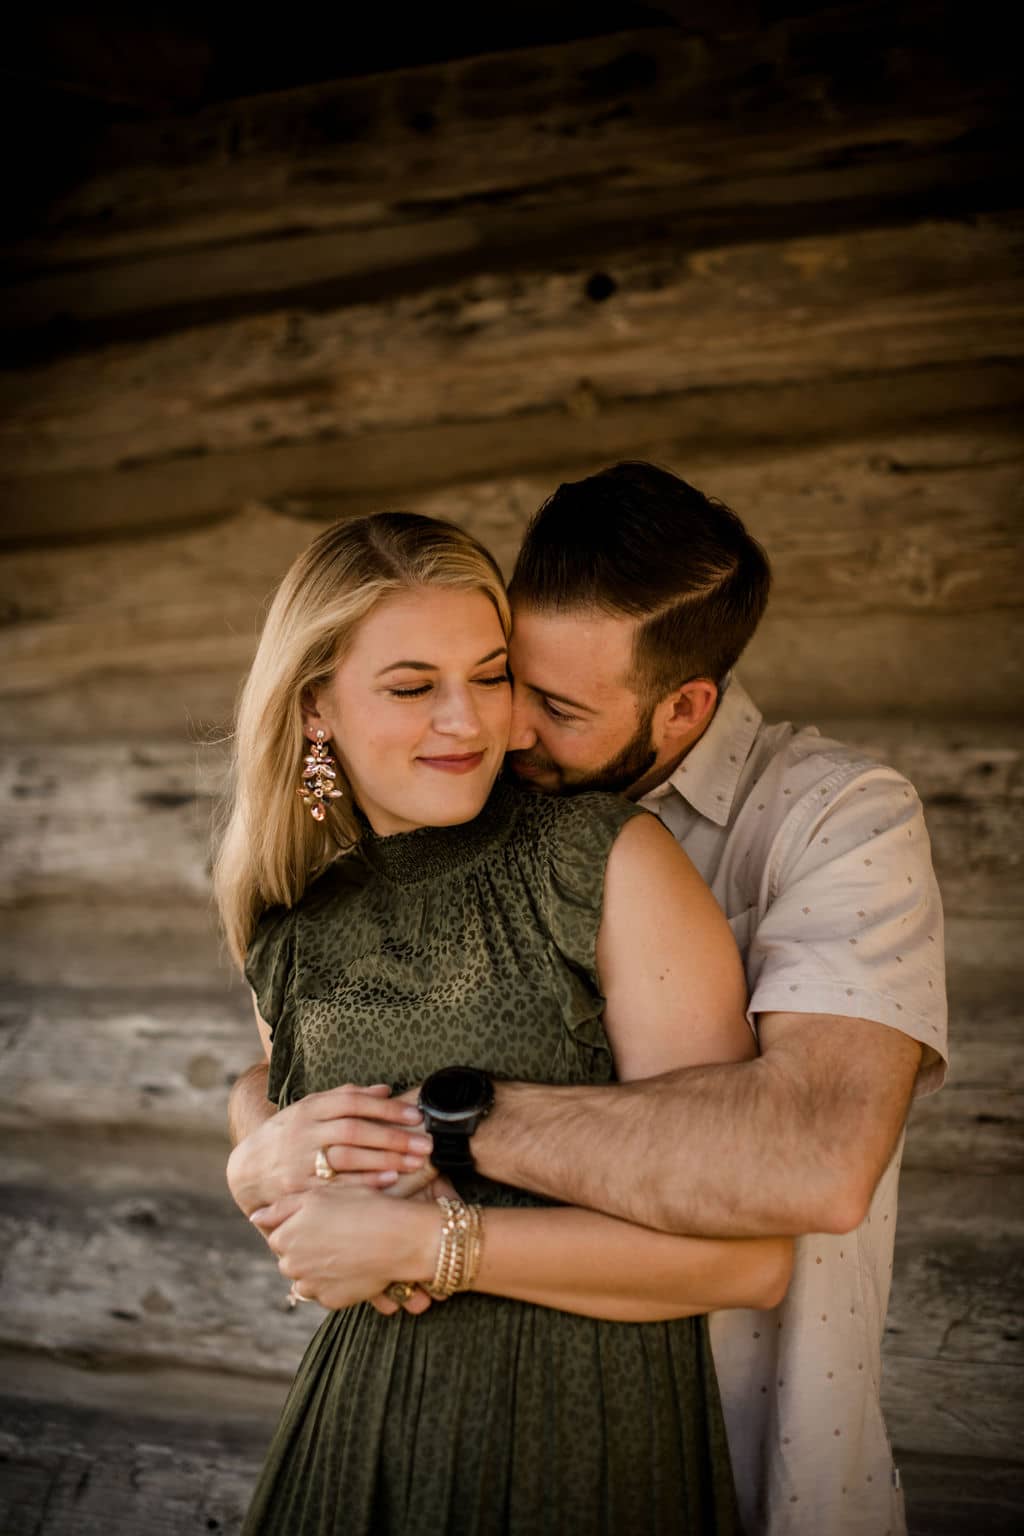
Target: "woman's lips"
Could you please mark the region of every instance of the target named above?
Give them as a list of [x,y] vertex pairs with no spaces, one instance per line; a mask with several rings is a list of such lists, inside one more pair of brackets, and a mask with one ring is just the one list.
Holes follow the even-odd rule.
[[472,771],[482,763],[485,755],[483,751],[472,754],[455,756],[421,757],[417,760],[426,766],[445,772],[457,774],[464,774]]

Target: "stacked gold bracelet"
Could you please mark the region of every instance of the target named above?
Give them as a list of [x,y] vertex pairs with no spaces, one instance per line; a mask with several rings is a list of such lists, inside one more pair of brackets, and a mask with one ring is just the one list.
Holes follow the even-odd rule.
[[442,1217],[442,1231],[434,1277],[431,1283],[423,1287],[432,1298],[445,1299],[458,1292],[470,1289],[474,1283],[479,1269],[483,1237],[482,1210],[479,1205],[468,1205],[460,1199],[441,1196],[437,1201]]

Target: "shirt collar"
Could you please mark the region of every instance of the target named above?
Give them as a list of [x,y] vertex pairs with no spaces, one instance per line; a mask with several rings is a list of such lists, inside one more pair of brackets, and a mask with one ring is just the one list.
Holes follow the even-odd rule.
[[696,812],[719,826],[725,826],[729,819],[740,775],[751,750],[763,717],[734,675],[730,674],[725,683],[711,724],[666,781],[643,798],[641,804],[652,805],[674,789]]

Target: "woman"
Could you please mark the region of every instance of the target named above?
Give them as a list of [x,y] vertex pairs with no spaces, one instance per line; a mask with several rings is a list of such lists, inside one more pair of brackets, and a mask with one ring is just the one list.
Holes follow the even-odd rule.
[[[569,1083],[603,1082],[752,1054],[738,957],[725,920],[683,854],[655,819],[617,796],[536,796],[498,781],[509,729],[508,608],[498,569],[481,546],[453,526],[405,514],[385,514],[326,530],[294,564],[273,602],[239,708],[234,805],[215,874],[228,939],[252,986],[270,1066],[270,1095],[282,1106],[346,1080],[403,1090],[460,1061],[499,1077]],[[264,1226],[298,1297],[316,1294],[333,1307],[300,1366],[244,1529],[248,1534],[349,1532],[736,1531],[728,1456],[702,1314],[712,1307],[775,1305],[789,1276],[785,1241],[712,1242],[653,1233],[589,1211],[559,1208],[467,1172],[456,1179],[465,1208],[325,1185],[266,1214]],[[391,1280],[456,1297],[419,1315],[386,1316],[365,1303]]]

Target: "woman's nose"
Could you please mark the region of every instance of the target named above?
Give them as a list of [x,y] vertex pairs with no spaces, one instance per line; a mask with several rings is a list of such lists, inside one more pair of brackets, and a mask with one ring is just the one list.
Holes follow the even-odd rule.
[[464,739],[471,739],[480,733],[480,717],[468,688],[453,687],[441,690],[437,696],[437,706],[434,713],[434,728],[442,733]]

